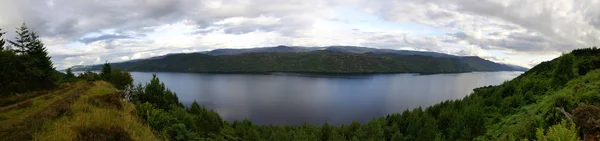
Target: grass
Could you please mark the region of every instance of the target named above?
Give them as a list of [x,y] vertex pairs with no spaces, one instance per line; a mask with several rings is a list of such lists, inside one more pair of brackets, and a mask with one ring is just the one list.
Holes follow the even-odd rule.
[[69,87],[48,92],[12,105],[0,108],[0,140],[42,140],[46,141],[59,140],[141,140],[145,141],[164,140],[156,136],[148,125],[144,125],[133,113],[135,106],[130,103],[122,101],[118,96],[115,89],[109,83],[101,81],[95,82],[78,82]]
[[0,98],[0,107],[2,107],[10,105],[27,100],[31,98],[46,94],[49,92],[47,91],[35,91],[37,92],[32,92],[18,95],[14,96],[4,97]]
[[[141,140],[145,141],[160,140],[153,133],[150,127],[141,123],[137,116],[133,115],[135,106],[130,103],[124,102],[119,99],[114,100],[114,96],[116,92],[109,83],[103,82],[94,82],[95,86],[90,89],[72,105],[73,115],[69,117],[62,117],[53,124],[48,126],[46,130],[36,133],[33,140],[78,140],[90,137],[101,140],[103,139],[110,140]],[[118,139],[114,136],[124,137]],[[129,135],[125,137],[123,135]]]
[[123,128],[116,126],[112,126],[108,127],[104,126],[88,126],[84,127],[77,127],[78,131],[77,139],[75,140],[88,141],[132,141],[131,137],[127,133]]

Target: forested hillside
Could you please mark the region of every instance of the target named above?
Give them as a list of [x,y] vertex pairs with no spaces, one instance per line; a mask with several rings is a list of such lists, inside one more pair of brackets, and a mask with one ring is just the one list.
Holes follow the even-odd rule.
[[[206,72],[229,73],[254,73],[277,72],[299,72],[322,73],[450,73],[480,71],[522,71],[520,69],[482,59],[478,57],[466,57],[444,58],[416,55],[404,55],[390,54],[368,53],[363,54],[331,52],[322,51],[320,52],[273,52],[251,53],[232,55],[208,55],[199,53],[189,54],[181,54],[169,55],[163,58],[144,60],[134,62],[116,63],[113,66],[132,71],[154,71],[183,72]],[[96,66],[87,69],[94,70],[98,70],[101,66]]]
[[575,50],[556,59],[542,63],[518,77],[499,86],[491,86],[475,89],[473,93],[461,100],[452,100],[443,102],[430,107],[414,109],[374,119],[367,123],[354,122],[348,125],[332,126],[325,123],[320,126],[306,124],[298,126],[274,125],[257,125],[248,120],[231,122],[223,121],[216,112],[204,108],[195,103],[189,108],[184,107],[179,103],[175,94],[171,92],[155,77],[145,86],[138,86],[134,102],[137,106],[137,111],[148,124],[164,136],[176,140],[335,140],[391,140],[395,141],[464,140],[519,140],[523,139],[536,140],[598,140],[600,121],[600,65],[600,49],[593,48]]

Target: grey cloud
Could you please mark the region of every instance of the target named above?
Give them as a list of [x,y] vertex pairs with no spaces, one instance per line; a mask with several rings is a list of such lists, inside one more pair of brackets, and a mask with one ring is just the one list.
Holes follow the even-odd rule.
[[[49,5],[38,0],[9,0],[0,3],[1,4],[12,5],[20,8],[16,9],[21,18],[7,19],[4,21],[0,21],[0,27],[8,27],[16,25],[24,21],[36,29],[45,36],[57,36],[73,38],[77,39],[90,32],[97,32],[104,29],[131,30],[142,32],[141,28],[173,23],[184,20],[188,20],[196,24],[201,27],[208,27],[215,22],[232,17],[247,17],[252,18],[262,16],[269,16],[283,18],[293,15],[308,15],[335,4],[340,4],[334,1],[328,2],[309,0],[276,1],[270,0],[254,0],[250,2],[243,2],[236,0],[213,1],[205,0],[115,0],[93,1],[67,0],[53,0],[54,5]],[[299,25],[310,24],[311,18],[295,18],[295,20],[290,19],[286,20],[287,24],[282,24],[276,29],[299,28],[303,27],[293,27]],[[253,30],[254,26],[247,26],[245,27],[233,27],[227,30],[234,33],[241,33]],[[276,30],[275,28],[267,27],[255,27],[259,30]],[[9,17],[1,12],[0,17]]]
[[493,33],[488,33],[489,36],[498,36],[502,34],[499,32],[491,32]]
[[[472,44],[486,47],[490,47],[496,45],[496,48],[500,48],[518,51],[533,52],[537,52],[541,50],[558,52],[571,50],[575,48],[589,46],[600,43],[600,28],[598,28],[600,24],[600,11],[597,7],[600,2],[588,0],[578,1],[562,0],[550,1],[528,0],[401,0],[397,1],[386,2],[386,4],[371,4],[377,9],[382,9],[378,12],[386,19],[398,21],[410,21],[425,24],[436,27],[452,29],[457,29],[460,31],[473,31],[477,32],[482,31],[492,33],[507,32],[512,36],[505,39],[499,39],[498,41],[478,42],[468,38]],[[531,33],[538,34],[534,35],[518,36],[518,32]],[[459,38],[464,38],[464,36],[448,35]],[[452,40],[446,40],[446,42],[452,42]]]
[[[154,31],[157,26],[182,22],[196,26],[196,30],[190,31],[195,37],[222,31],[227,34],[243,34],[256,31],[275,32],[283,38],[290,40],[301,38],[309,38],[310,34],[305,35],[298,32],[312,27],[316,20],[334,20],[347,17],[332,18],[327,15],[327,11],[348,3],[353,3],[360,9],[371,9],[372,14],[381,16],[384,20],[405,21],[421,24],[453,32],[442,37],[435,36],[419,37],[397,34],[365,33],[360,39],[366,40],[363,45],[388,48],[399,47],[413,47],[433,51],[444,51],[445,44],[457,44],[466,42],[484,49],[507,50],[530,53],[567,51],[574,48],[594,45],[600,43],[600,11],[597,7],[600,2],[589,0],[574,1],[570,0],[543,1],[535,0],[396,0],[392,1],[342,0],[291,0],[287,1],[275,0],[222,0],[218,1],[208,0],[82,0],[52,0],[53,5],[39,0],[0,0],[0,28],[13,28],[25,22],[44,37],[65,39],[90,44],[99,48],[127,52],[119,56],[130,55],[139,50],[131,49],[137,47],[132,39]],[[115,30],[118,34],[87,38],[81,38],[90,33],[100,33],[106,29]],[[239,23],[215,24],[229,18],[243,18],[250,19]],[[252,20],[260,17],[268,17],[280,19],[276,22],[267,24]],[[150,49],[161,48],[146,42],[143,46]],[[56,58],[66,58],[69,56],[59,56]],[[113,57],[106,55],[99,55],[105,57]]]
[[109,40],[122,39],[131,38],[131,36],[124,35],[110,34],[105,34],[107,35],[103,35],[96,37],[89,37],[80,39],[79,41],[86,44],[92,43],[98,41]]
[[[534,53],[553,53],[554,48],[567,48],[571,45],[554,41],[547,37],[539,35],[533,34],[528,34],[516,32],[512,33],[500,38],[492,38],[485,36],[478,38],[476,38],[464,32],[456,32],[458,33],[446,34],[455,38],[453,39],[443,40],[444,42],[453,43],[459,43],[459,41],[466,41],[471,44],[479,46],[484,49],[490,49],[503,50],[507,49],[523,51]],[[498,36],[503,36],[499,33],[494,31],[494,33],[490,33],[487,35]]]
[[467,39],[469,37],[466,33],[462,32],[456,32],[458,33],[448,34],[448,35],[456,37],[463,40]]

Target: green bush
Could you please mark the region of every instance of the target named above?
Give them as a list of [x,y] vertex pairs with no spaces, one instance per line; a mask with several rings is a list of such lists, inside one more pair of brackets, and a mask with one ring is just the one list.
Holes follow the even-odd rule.
[[133,83],[133,79],[130,73],[126,71],[122,71],[118,68],[114,68],[116,69],[112,69],[111,74],[110,72],[108,81],[116,87],[117,89],[122,90],[126,89],[127,87],[131,87]]
[[564,120],[559,124],[551,126],[544,134],[544,130],[539,128],[538,129],[536,133],[536,138],[537,136],[538,141],[578,141],[579,139],[576,127],[574,123]]
[[99,75],[96,73],[90,71],[86,71],[83,73],[79,74],[78,78],[79,77],[81,79],[88,81],[94,81],[101,80]]

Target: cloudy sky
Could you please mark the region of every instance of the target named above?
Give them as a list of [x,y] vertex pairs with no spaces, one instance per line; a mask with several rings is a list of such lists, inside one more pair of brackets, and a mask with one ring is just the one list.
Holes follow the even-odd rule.
[[14,37],[14,28],[24,22],[30,27],[41,34],[56,67],[60,69],[75,65],[99,64],[105,61],[116,62],[144,58],[171,53],[180,53],[204,51],[221,48],[244,48],[282,45],[301,46],[316,46],[347,45],[380,48],[430,51],[467,56],[478,56],[494,61],[530,67],[542,61],[549,60],[575,48],[595,46],[600,42],[600,0],[384,0],[0,0],[0,28]]

